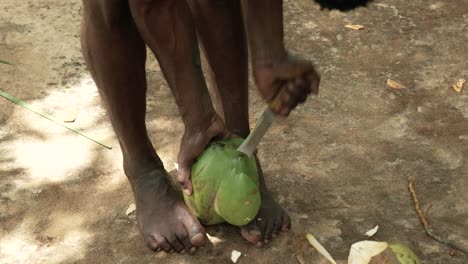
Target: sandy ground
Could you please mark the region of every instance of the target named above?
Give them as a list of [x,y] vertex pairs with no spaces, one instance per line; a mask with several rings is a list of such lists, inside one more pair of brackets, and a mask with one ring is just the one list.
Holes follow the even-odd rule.
[[[74,126],[115,147],[108,150],[0,97],[0,263],[223,263],[228,263],[233,248],[244,253],[238,263],[296,263],[295,255],[300,255],[309,264],[315,254],[302,237],[312,231],[337,260],[346,260],[351,243],[365,239],[364,232],[378,224],[380,228],[374,239],[380,241],[401,241],[412,247],[425,263],[468,263],[468,258],[460,253],[449,255],[449,249],[426,236],[415,212],[407,187],[407,176],[413,176],[421,204],[436,232],[468,249],[468,164],[464,158],[468,153],[468,90],[457,93],[450,87],[461,78],[468,79],[468,2],[464,0],[441,1],[431,0],[377,0],[368,7],[345,13],[323,10],[308,0],[285,1],[287,44],[291,50],[314,61],[323,75],[320,97],[311,100],[286,119],[276,123],[260,146],[260,154],[268,184],[293,218],[293,229],[262,249],[253,248],[243,241],[235,228],[224,225],[210,228],[214,243],[191,256],[155,254],[147,250],[138,232],[134,216],[124,213],[133,200],[130,187],[122,171],[120,150],[105,113],[100,105],[98,94],[81,57],[79,42],[80,0],[0,0],[0,59],[12,62],[13,66],[0,64],[0,88],[55,115],[68,106],[74,106],[79,110]],[[154,145],[170,172],[174,168],[182,127],[176,107],[156,62],[151,58],[148,64],[148,126]],[[251,118],[252,124],[264,106],[252,85]],[[397,91],[385,85],[388,77],[408,87]],[[358,31],[345,28],[345,24],[363,24],[365,28]]]

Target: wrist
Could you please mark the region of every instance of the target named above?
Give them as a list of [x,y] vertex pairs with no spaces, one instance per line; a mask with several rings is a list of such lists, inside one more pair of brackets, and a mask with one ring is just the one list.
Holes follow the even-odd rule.
[[290,57],[288,52],[284,49],[283,50],[275,52],[275,53],[268,54],[264,54],[260,56],[252,57],[252,65],[254,71],[256,68],[260,68],[271,67],[275,65],[283,63],[288,60],[289,56]]

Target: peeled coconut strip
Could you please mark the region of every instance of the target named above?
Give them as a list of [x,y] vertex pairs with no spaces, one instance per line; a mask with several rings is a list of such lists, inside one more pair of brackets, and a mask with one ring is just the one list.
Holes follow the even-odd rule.
[[388,246],[388,242],[381,242],[364,240],[359,242],[354,243],[351,247],[350,252],[348,259],[348,264],[367,264],[370,262],[371,258],[379,254],[385,250]]
[[330,254],[318,241],[312,234],[308,233],[306,235],[307,241],[321,254],[332,263],[335,264],[337,263],[335,261]]

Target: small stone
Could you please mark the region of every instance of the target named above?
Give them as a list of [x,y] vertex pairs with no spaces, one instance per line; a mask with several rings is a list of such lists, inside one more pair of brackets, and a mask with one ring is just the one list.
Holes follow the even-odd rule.
[[233,250],[231,253],[231,260],[233,263],[237,263],[237,262],[241,255],[241,252],[237,251],[238,250]]

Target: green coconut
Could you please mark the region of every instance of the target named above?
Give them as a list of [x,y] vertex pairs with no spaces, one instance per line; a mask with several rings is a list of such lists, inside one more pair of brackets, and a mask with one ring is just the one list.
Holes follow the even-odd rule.
[[212,142],[192,165],[191,172],[191,178],[193,186],[193,194],[189,196],[184,195],[184,199],[189,207],[204,225],[212,225],[227,222],[233,225],[242,226],[250,222],[256,215],[260,207],[261,199],[259,188],[259,177],[255,159],[237,150],[243,141],[240,137]]

